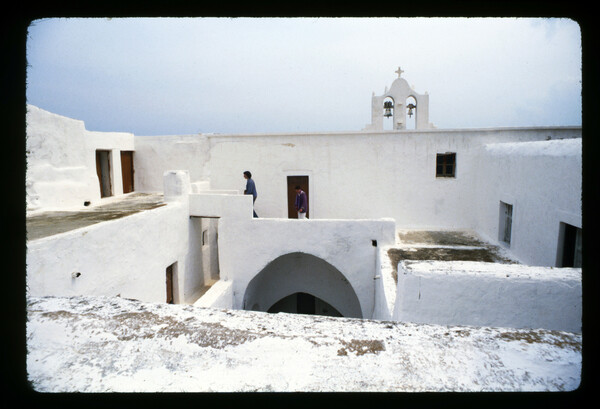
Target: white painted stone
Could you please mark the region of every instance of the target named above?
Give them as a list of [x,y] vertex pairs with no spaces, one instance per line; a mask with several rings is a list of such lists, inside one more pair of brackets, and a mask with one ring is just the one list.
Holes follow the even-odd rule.
[[226,217],[236,219],[247,219],[252,218],[252,197],[248,195],[241,195],[239,194],[233,195],[225,193],[216,193],[210,191],[206,193],[190,194],[189,197],[190,215],[201,217]]
[[408,104],[416,105],[412,112],[415,117],[415,125],[416,129],[422,129],[435,128],[429,121],[429,95],[417,93],[401,75],[403,71],[398,67],[398,78],[394,80],[389,90],[385,90],[384,94],[377,96],[373,95],[371,107],[372,111],[372,120],[371,124],[367,125],[364,130],[369,131],[380,131],[384,129],[383,123],[384,119],[384,102],[386,99],[391,100],[393,106],[392,115],[393,130],[407,129],[407,120]]
[[433,323],[443,325],[464,325],[521,328],[542,328],[573,332],[581,332],[582,297],[581,278],[581,269],[537,267],[512,264],[505,264],[474,262],[401,261],[398,266],[398,293],[394,311],[394,320],[421,323]]
[[375,303],[373,315],[373,319],[382,320],[392,320],[393,316],[394,306],[397,295],[397,286],[393,276],[393,267],[390,258],[387,253],[390,247],[386,246],[379,249],[377,256],[377,266],[375,279]]
[[[171,147],[178,137],[164,137],[152,143],[152,149],[135,150],[140,163],[157,163],[165,169],[174,168],[180,163],[189,164],[191,181],[210,177],[210,191],[229,191],[242,192],[246,184],[241,173],[247,169],[251,170],[258,192],[255,208],[260,217],[287,218],[287,175],[309,175],[309,205],[312,219],[355,219],[391,217],[396,220],[397,228],[470,229],[477,230],[481,214],[473,209],[483,200],[488,200],[480,186],[497,183],[495,179],[481,178],[481,147],[490,143],[544,140],[547,136],[571,138],[581,136],[581,128],[494,128],[447,130],[433,129],[409,131],[296,134],[212,135],[205,138],[205,148],[200,148],[200,138],[195,144],[197,150],[176,152],[182,156],[175,157]],[[436,153],[457,152],[456,178],[435,178]],[[161,190],[162,174],[157,174],[158,181],[153,181],[156,170],[139,166],[136,172],[144,180],[137,185],[141,191]],[[136,146],[150,143],[144,137],[136,137]],[[195,160],[192,155],[198,151],[208,151]],[[553,172],[549,160],[544,166],[545,172]]]
[[[188,208],[186,204],[175,202],[162,207],[138,213],[119,219],[98,223],[82,228],[28,242],[26,255],[27,271],[27,295],[34,296],[57,295],[63,296],[88,295],[118,296],[153,302],[166,302],[165,270],[170,264],[177,263],[176,280],[177,287],[176,302],[184,302],[185,293],[194,293],[198,288],[188,289],[184,288],[186,269],[185,260],[188,253]],[[80,276],[73,278],[72,272],[79,272]]]
[[259,312],[223,310],[188,306],[133,302],[125,299],[97,297],[47,298],[29,298],[27,329],[27,375],[33,389],[38,393],[75,392],[450,392],[479,392],[574,391],[581,385],[582,375],[581,335],[555,331],[401,323],[289,314],[268,314]]
[[136,135],[135,180],[136,190],[143,192],[160,192],[163,188],[163,173],[172,169],[183,169],[188,171],[192,182],[203,181],[211,179],[210,169],[205,167],[210,156],[211,143],[207,137],[202,135],[141,136]]
[[582,139],[572,139],[488,144],[481,148],[477,161],[478,175],[475,181],[477,196],[473,201],[473,213],[477,215],[476,224],[478,233],[493,243],[499,243],[499,207],[500,201],[513,205],[512,236],[509,250],[513,256],[525,264],[545,266],[556,266],[559,249],[559,229],[561,221],[581,228],[582,200]]
[[172,170],[164,173],[164,200],[167,202],[177,200],[187,202],[190,189],[190,180],[188,171],[182,170]]
[[83,122],[48,112],[31,105],[27,105],[26,129],[27,135],[26,143],[27,157],[26,190],[26,201],[28,210],[42,209],[46,210],[82,207],[86,201],[97,203],[101,201],[98,177],[96,173],[95,151],[99,149],[111,151],[111,179],[113,195],[123,195],[120,155],[120,151],[134,151],[134,135],[129,133],[113,132],[95,132],[86,130]]
[[[395,226],[393,220],[322,220],[266,219],[233,220],[229,218],[222,218],[219,222],[219,254],[221,277],[234,282],[234,308],[242,308],[247,287],[251,280],[274,260],[281,256],[292,253],[306,253],[322,259],[340,271],[350,283],[360,301],[362,317],[372,317],[374,306],[376,258],[377,248],[373,246],[372,240],[377,240],[379,246],[391,245],[395,239]],[[301,290],[290,287],[286,292],[291,293]]]
[[233,303],[233,290],[232,281],[228,281],[220,280],[213,285],[204,295],[193,304],[196,307],[226,309],[232,309]]

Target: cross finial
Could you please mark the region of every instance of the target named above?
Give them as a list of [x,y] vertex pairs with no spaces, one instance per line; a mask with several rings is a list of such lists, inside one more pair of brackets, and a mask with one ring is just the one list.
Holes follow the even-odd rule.
[[400,78],[402,73],[405,71],[401,70],[401,67],[398,67],[398,70],[394,71],[398,74],[398,78]]

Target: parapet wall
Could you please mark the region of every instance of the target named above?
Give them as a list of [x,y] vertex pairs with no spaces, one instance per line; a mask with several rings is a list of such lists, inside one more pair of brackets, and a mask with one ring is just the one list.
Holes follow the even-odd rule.
[[398,284],[393,319],[398,321],[447,325],[460,325],[523,328],[540,328],[580,333],[582,329],[581,325],[582,303],[581,269],[571,268],[534,267],[521,265],[471,262],[403,261],[398,264]]
[[197,289],[186,289],[186,263],[188,251],[188,209],[185,204],[176,202],[151,210],[143,211],[126,217],[94,224],[89,226],[27,242],[27,292],[29,296],[61,296],[88,295],[130,298],[150,302],[166,302],[165,275],[166,267],[174,264],[175,302],[184,303],[186,293],[191,294]]
[[[303,253],[323,260],[342,273],[353,289],[360,303],[363,318],[371,318],[374,310],[375,281],[378,247],[393,244],[395,235],[395,225],[393,219],[365,220],[308,220],[286,219],[252,219],[249,215],[247,219],[220,218],[219,223],[219,259],[221,280],[233,280],[233,309],[244,309],[244,296],[251,280],[258,275],[273,261],[282,256],[294,253]],[[292,294],[304,288],[290,288],[286,292]]]

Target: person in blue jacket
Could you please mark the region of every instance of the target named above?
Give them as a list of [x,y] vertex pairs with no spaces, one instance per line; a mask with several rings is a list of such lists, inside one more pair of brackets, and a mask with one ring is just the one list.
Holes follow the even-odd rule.
[[[246,185],[246,189],[244,190],[244,194],[251,195],[253,196],[253,204],[256,200],[257,196],[257,192],[254,180],[252,178],[252,174],[248,171],[244,171],[243,174],[245,179],[247,180]],[[257,214],[256,213],[253,208],[253,216],[254,218],[258,218]]]

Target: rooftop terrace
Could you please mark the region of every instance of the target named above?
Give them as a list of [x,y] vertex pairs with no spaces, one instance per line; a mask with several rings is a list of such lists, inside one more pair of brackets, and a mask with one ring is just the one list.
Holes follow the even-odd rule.
[[113,220],[134,214],[142,211],[156,208],[165,205],[162,194],[133,193],[115,198],[104,199],[101,204],[65,211],[47,211],[28,214],[26,219],[27,239],[34,240],[46,237],[80,228],[105,221]]

